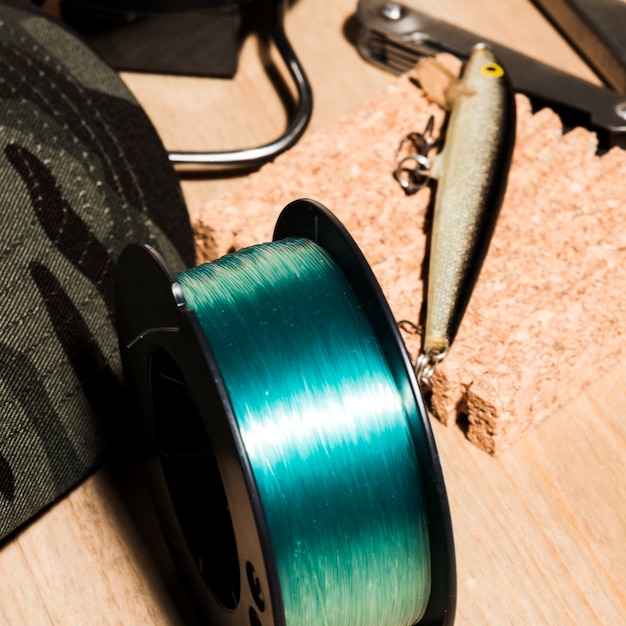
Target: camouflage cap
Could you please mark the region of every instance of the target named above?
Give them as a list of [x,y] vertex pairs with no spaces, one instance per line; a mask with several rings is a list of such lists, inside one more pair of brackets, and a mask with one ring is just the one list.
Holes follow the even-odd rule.
[[0,2],[0,312],[0,539],[6,536],[93,471],[103,457],[107,427],[126,411],[114,318],[114,268],[119,254],[128,243],[140,241],[157,247],[174,269],[194,265],[192,232],[177,179],[153,126],[119,77],[66,28],[24,2],[4,0]]

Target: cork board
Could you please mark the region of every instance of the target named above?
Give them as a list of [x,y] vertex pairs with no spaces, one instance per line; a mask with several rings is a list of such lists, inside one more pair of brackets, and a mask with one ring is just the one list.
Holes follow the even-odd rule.
[[[596,135],[579,128],[563,135],[560,119],[547,108],[533,115],[527,98],[517,95],[517,138],[507,190],[492,243],[473,296],[449,355],[436,372],[429,404],[431,412],[445,424],[461,423],[471,441],[492,455],[501,453],[626,354],[624,331],[626,279],[626,152],[616,148],[602,156],[596,156]],[[406,196],[392,176],[398,143],[407,132],[423,130],[431,113],[439,129],[445,114],[405,77],[331,128],[308,136],[290,151],[248,178],[237,190],[203,207],[193,217],[200,263],[247,245],[269,241],[280,209],[296,198],[308,197],[323,203],[344,223],[369,261],[397,320],[419,321],[424,289],[422,277],[432,191],[426,187],[414,196]],[[413,330],[401,330],[413,361],[419,352],[420,338]]]

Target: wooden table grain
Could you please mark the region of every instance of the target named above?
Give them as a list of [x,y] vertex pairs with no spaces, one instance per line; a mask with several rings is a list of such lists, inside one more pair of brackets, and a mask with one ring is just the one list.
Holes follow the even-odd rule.
[[[626,619],[626,363],[614,363],[593,383],[501,457],[493,459],[467,441],[460,430],[433,423],[450,499],[458,564],[457,625],[622,625]],[[137,523],[133,513],[143,498],[136,486],[125,484],[116,468],[104,467],[35,520],[0,550],[0,624],[37,626],[177,624],[192,624],[173,571],[160,561],[158,540],[152,529]],[[258,59],[257,42],[252,37],[244,45],[236,78],[228,81],[125,74],[123,78],[143,104],[169,149],[221,149],[248,146],[274,138],[285,125],[285,111]],[[350,41],[356,0],[297,0],[288,12],[287,29],[315,90],[315,113],[308,133],[328,126],[394,81],[394,77],[363,62]],[[410,4],[593,81],[598,80],[528,0],[464,2],[460,0],[408,0]],[[183,189],[191,213],[241,183],[241,177],[184,178]]]

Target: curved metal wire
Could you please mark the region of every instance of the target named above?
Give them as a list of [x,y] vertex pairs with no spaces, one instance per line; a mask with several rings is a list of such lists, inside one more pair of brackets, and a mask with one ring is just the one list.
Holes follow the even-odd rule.
[[217,152],[169,152],[169,159],[172,163],[223,168],[257,168],[276,157],[294,145],[300,138],[306,129],[312,115],[313,99],[311,86],[305,73],[285,33],[284,22],[285,4],[284,0],[274,0],[274,13],[272,17],[271,37],[288,70],[297,90],[298,102],[297,110],[289,126],[281,136],[271,142],[257,147]]

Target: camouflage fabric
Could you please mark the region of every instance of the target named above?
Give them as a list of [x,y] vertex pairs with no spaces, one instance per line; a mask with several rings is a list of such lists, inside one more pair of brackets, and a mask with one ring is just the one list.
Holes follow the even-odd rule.
[[193,265],[193,245],[190,225],[176,176],[152,125],[117,75],[67,30],[28,4],[5,0],[0,3],[0,383],[0,538],[4,537],[89,474],[102,461],[108,425],[122,417],[125,409],[114,317],[114,265],[124,246],[134,240],[153,244],[177,270]]

